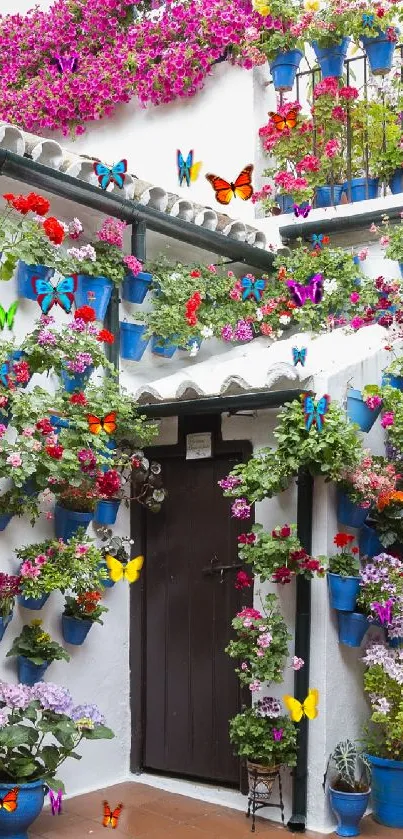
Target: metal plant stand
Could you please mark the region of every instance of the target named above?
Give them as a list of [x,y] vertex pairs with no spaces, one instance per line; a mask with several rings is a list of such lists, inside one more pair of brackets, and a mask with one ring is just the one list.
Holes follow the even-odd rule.
[[[280,766],[268,767],[249,763],[248,760],[247,767],[249,784],[248,799],[248,809],[246,815],[248,819],[252,811],[252,822],[251,831],[255,833],[255,815],[257,811],[265,807],[279,808],[281,812],[281,820],[284,827],[284,806],[283,802]],[[270,799],[276,780],[278,780],[279,792],[279,803],[272,803]]]

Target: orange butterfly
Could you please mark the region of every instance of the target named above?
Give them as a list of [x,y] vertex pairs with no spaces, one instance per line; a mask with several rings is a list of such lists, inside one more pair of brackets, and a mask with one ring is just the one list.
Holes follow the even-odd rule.
[[111,826],[114,830],[117,827],[120,814],[123,808],[123,804],[121,802],[112,812],[107,801],[103,801],[104,814],[102,823],[104,827]]
[[245,167],[237,178],[235,182],[228,182],[222,178],[213,174],[208,174],[205,176],[215,191],[216,200],[221,204],[227,205],[234,196],[244,200],[250,199],[253,193],[253,187],[251,181],[251,176],[254,166],[251,164]]
[[17,809],[19,788],[15,787],[9,791],[0,801],[0,809],[2,808],[9,812],[13,812]]
[[287,128],[291,129],[295,128],[297,123],[298,113],[296,109],[291,109],[286,116],[282,116],[277,113],[273,112],[268,112],[269,116],[274,123],[277,130],[281,132]]
[[87,415],[87,418],[90,432],[94,434],[98,434],[102,429],[108,434],[112,433],[117,429],[116,418],[116,411],[113,411],[105,416],[104,418],[100,418],[95,415]]

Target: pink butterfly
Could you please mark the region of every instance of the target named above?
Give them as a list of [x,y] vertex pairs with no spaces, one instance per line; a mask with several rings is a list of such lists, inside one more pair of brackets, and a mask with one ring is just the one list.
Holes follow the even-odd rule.
[[323,295],[323,282],[324,278],[322,274],[318,273],[312,276],[307,285],[300,284],[293,280],[288,280],[287,285],[290,290],[295,303],[299,307],[303,306],[306,301],[310,300],[315,304],[320,303]]
[[307,218],[312,208],[309,204],[306,206],[294,204],[293,207],[295,216],[299,217]]
[[273,737],[274,741],[281,741],[283,734],[284,729],[280,728],[281,729],[274,728],[272,729]]
[[62,789],[58,789],[57,797],[50,788],[48,790],[50,798],[51,805],[52,811],[52,815],[56,815],[56,814],[60,815],[62,811]]
[[58,66],[60,72],[63,73],[67,71],[71,72],[75,72],[77,68],[78,60],[79,56],[78,53],[73,53],[69,56],[65,55],[55,54],[54,58]]
[[381,624],[386,624],[391,622],[392,614],[393,601],[389,599],[383,604],[374,601],[371,605],[372,610],[375,611]]

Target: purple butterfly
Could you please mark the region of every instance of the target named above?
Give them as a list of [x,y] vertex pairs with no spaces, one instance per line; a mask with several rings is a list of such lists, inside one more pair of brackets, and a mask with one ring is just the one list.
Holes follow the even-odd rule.
[[320,303],[323,295],[323,282],[324,278],[323,275],[318,273],[311,277],[307,285],[303,285],[291,280],[287,280],[287,285],[297,306],[302,307],[307,300],[311,300],[315,304]]
[[50,788],[48,790],[50,798],[51,805],[52,811],[52,815],[61,814],[62,810],[62,789],[58,789],[57,797]]
[[79,56],[78,53],[73,53],[68,56],[63,56],[59,54],[55,54],[54,58],[59,67],[59,71],[62,73],[67,72],[65,71],[74,72],[77,68],[78,60]]
[[393,601],[389,599],[383,604],[374,601],[371,605],[371,610],[375,611],[381,624],[387,624],[391,622],[392,614]]
[[281,741],[283,734],[284,729],[280,728],[281,729],[273,728],[272,731],[274,741],[279,742],[277,741]]
[[293,207],[295,216],[298,218],[299,217],[307,218],[312,208],[310,204],[306,206],[294,204]]

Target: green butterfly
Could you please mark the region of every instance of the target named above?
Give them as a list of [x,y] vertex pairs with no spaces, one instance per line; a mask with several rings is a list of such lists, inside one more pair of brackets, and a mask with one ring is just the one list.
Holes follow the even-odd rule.
[[16,312],[20,301],[16,301],[12,303],[7,312],[0,303],[0,329],[3,330],[6,324],[10,331],[13,327]]

